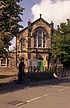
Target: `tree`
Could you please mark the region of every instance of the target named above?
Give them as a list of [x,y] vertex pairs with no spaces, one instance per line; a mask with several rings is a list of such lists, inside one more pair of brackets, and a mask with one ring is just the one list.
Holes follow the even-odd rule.
[[19,28],[22,27],[22,26],[18,24],[21,20],[22,21],[19,15],[20,13],[22,16],[22,13],[24,9],[25,8],[20,7],[20,5],[18,3],[23,0],[1,0],[0,3],[0,55],[1,55],[6,52],[11,44],[10,42],[13,38],[15,35],[16,37],[19,31]]
[[67,23],[61,23],[59,27],[58,25],[58,27],[55,31],[54,29],[54,39],[53,48],[53,52],[52,52],[54,57],[56,58],[54,59],[59,59],[62,63],[67,64],[69,64],[70,62],[70,20],[68,19],[67,18]]

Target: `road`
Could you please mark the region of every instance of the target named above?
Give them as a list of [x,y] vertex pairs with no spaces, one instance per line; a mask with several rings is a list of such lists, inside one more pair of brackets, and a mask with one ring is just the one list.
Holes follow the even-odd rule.
[[[25,85],[27,86],[23,85],[19,86],[19,89],[13,90],[0,94],[0,108],[70,108],[70,78],[64,78],[66,79],[51,80],[45,81],[41,81],[29,84]],[[22,88],[20,87],[23,86]]]

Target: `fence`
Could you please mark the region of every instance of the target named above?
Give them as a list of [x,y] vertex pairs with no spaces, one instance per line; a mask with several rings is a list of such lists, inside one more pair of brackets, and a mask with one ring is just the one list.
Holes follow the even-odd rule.
[[65,69],[64,69],[60,66],[58,67],[52,67],[51,70],[52,72],[57,73],[55,74],[59,77],[66,77],[70,76],[70,68],[69,70]]

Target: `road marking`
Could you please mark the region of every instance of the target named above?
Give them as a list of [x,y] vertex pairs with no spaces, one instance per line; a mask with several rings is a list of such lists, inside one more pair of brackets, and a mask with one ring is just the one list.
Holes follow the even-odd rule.
[[48,96],[50,94],[44,94],[46,95],[39,96],[26,101],[27,102],[23,102],[16,104],[16,106],[20,106],[27,103],[37,100],[44,97]]
[[46,94],[41,97],[45,97],[49,95],[50,94]]
[[34,98],[26,101],[27,103],[41,98],[43,97],[41,96]]
[[[16,106],[20,106],[31,102],[42,98],[45,97],[46,97],[50,94],[45,94],[40,96],[27,100],[27,101],[16,104]],[[65,87],[61,89],[56,90],[58,91],[56,92],[60,92],[70,87]],[[55,86],[54,86],[52,87],[57,87]],[[60,87],[61,87],[61,86],[60,85]]]
[[24,104],[27,104],[28,103],[36,100],[42,98],[40,95],[39,97],[38,97],[28,100],[27,101],[22,103],[16,104],[16,106],[20,106]]
[[25,103],[20,103],[16,104],[16,106],[20,106],[24,104]]
[[60,92],[68,88],[69,87],[67,87],[57,90],[57,92]]

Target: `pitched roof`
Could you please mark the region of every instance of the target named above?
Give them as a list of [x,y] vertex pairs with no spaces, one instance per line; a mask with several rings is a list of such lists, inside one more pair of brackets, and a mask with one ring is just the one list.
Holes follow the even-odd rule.
[[[50,24],[46,21],[40,16],[41,17],[33,22],[31,22],[31,25],[34,25],[36,22],[41,21],[45,23],[50,27],[51,27],[51,24]],[[26,30],[27,28],[28,30],[28,26],[24,28],[24,29],[19,32],[20,33]]]

